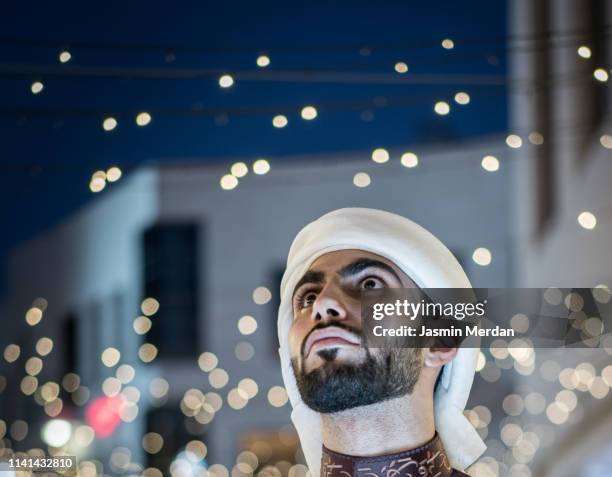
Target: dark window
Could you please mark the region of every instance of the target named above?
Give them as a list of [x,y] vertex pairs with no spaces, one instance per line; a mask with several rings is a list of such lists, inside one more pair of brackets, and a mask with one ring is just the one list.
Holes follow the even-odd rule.
[[186,425],[189,421],[198,423],[192,418],[188,418],[181,413],[177,406],[165,406],[161,408],[153,409],[147,413],[146,424],[146,433],[153,432],[160,434],[163,438],[163,445],[160,451],[155,454],[147,454],[147,466],[159,468],[164,475],[169,475],[169,467],[172,461],[184,448],[188,442],[201,436],[196,435],[192,432],[189,433]]
[[552,43],[550,37],[550,32],[553,28],[551,19],[552,9],[547,2],[535,2],[535,29],[543,33],[534,39],[532,62],[532,67],[538,79],[532,99],[535,105],[536,115],[533,130],[543,135],[544,142],[537,147],[535,168],[537,181],[535,187],[536,234],[543,232],[554,214],[555,206],[555,175],[554,152],[551,137],[552,130],[551,125],[556,119],[553,109],[553,89],[550,85],[553,80],[553,56],[551,51]]
[[196,355],[198,344],[198,269],[199,265],[198,242],[198,227],[193,224],[165,224],[153,226],[144,233],[144,297],[154,297],[160,304],[159,310],[153,318],[153,325],[147,336],[149,341],[157,347],[160,358],[192,357]]

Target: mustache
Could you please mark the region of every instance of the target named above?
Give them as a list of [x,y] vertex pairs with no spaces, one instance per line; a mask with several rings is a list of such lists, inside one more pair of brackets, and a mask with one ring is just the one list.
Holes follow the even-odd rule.
[[301,347],[301,356],[304,357],[306,344],[308,339],[312,333],[316,332],[315,331],[331,327],[338,328],[348,331],[354,334],[360,338],[360,340],[363,338],[361,329],[359,329],[341,322],[333,323],[329,323],[321,322],[314,326],[308,333],[304,338]]

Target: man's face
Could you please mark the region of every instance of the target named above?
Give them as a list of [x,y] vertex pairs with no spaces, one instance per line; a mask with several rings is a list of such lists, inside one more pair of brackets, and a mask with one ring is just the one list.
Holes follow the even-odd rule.
[[361,294],[363,290],[382,288],[411,288],[417,286],[395,264],[376,254],[359,250],[342,250],[323,255],[314,262],[298,283],[294,291],[292,304],[294,320],[289,333],[289,344],[293,367],[302,398],[308,406],[320,412],[333,412],[377,402],[410,393],[418,379],[423,358],[421,349],[369,349],[361,347]]

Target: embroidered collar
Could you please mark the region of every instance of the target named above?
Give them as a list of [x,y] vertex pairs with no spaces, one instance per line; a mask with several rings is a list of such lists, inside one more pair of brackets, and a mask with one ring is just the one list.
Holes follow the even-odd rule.
[[399,477],[403,476],[410,477],[448,477],[454,474],[437,432],[432,439],[422,446],[415,449],[390,455],[371,457],[358,457],[341,454],[330,450],[323,446],[322,458],[321,477]]

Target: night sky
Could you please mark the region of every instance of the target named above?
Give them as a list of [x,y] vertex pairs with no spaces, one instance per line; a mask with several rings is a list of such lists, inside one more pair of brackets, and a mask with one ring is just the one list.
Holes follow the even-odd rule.
[[[0,18],[0,165],[2,173],[1,204],[0,265],[4,265],[9,249],[56,224],[97,195],[88,190],[92,172],[118,164],[126,174],[140,164],[153,161],[230,161],[234,158],[281,160],[280,156],[413,145],[434,142],[450,142],[506,130],[506,89],[502,81],[506,71],[506,7],[504,1],[470,1],[384,2],[3,2]],[[318,108],[318,118],[305,122],[298,113],[308,103]],[[452,104],[449,116],[435,115],[433,106],[440,99]],[[141,110],[151,113],[152,122],[145,127],[136,126],[134,118]],[[222,73],[232,74],[236,82],[230,89],[219,88],[218,79]],[[457,91],[469,92],[471,103],[461,107],[452,100]],[[283,130],[272,127],[272,117],[284,113],[290,122]],[[101,124],[107,115],[117,117],[118,127],[108,133]],[[267,68],[258,68],[255,58],[266,53],[272,61]],[[401,76],[393,70],[399,60],[408,63],[409,71]],[[45,85],[41,93],[31,94],[31,83],[38,80]],[[62,50],[70,51],[71,60],[62,65],[57,58]],[[440,47],[443,38],[451,38],[456,46],[449,51]],[[409,83],[414,78],[423,84]]]

